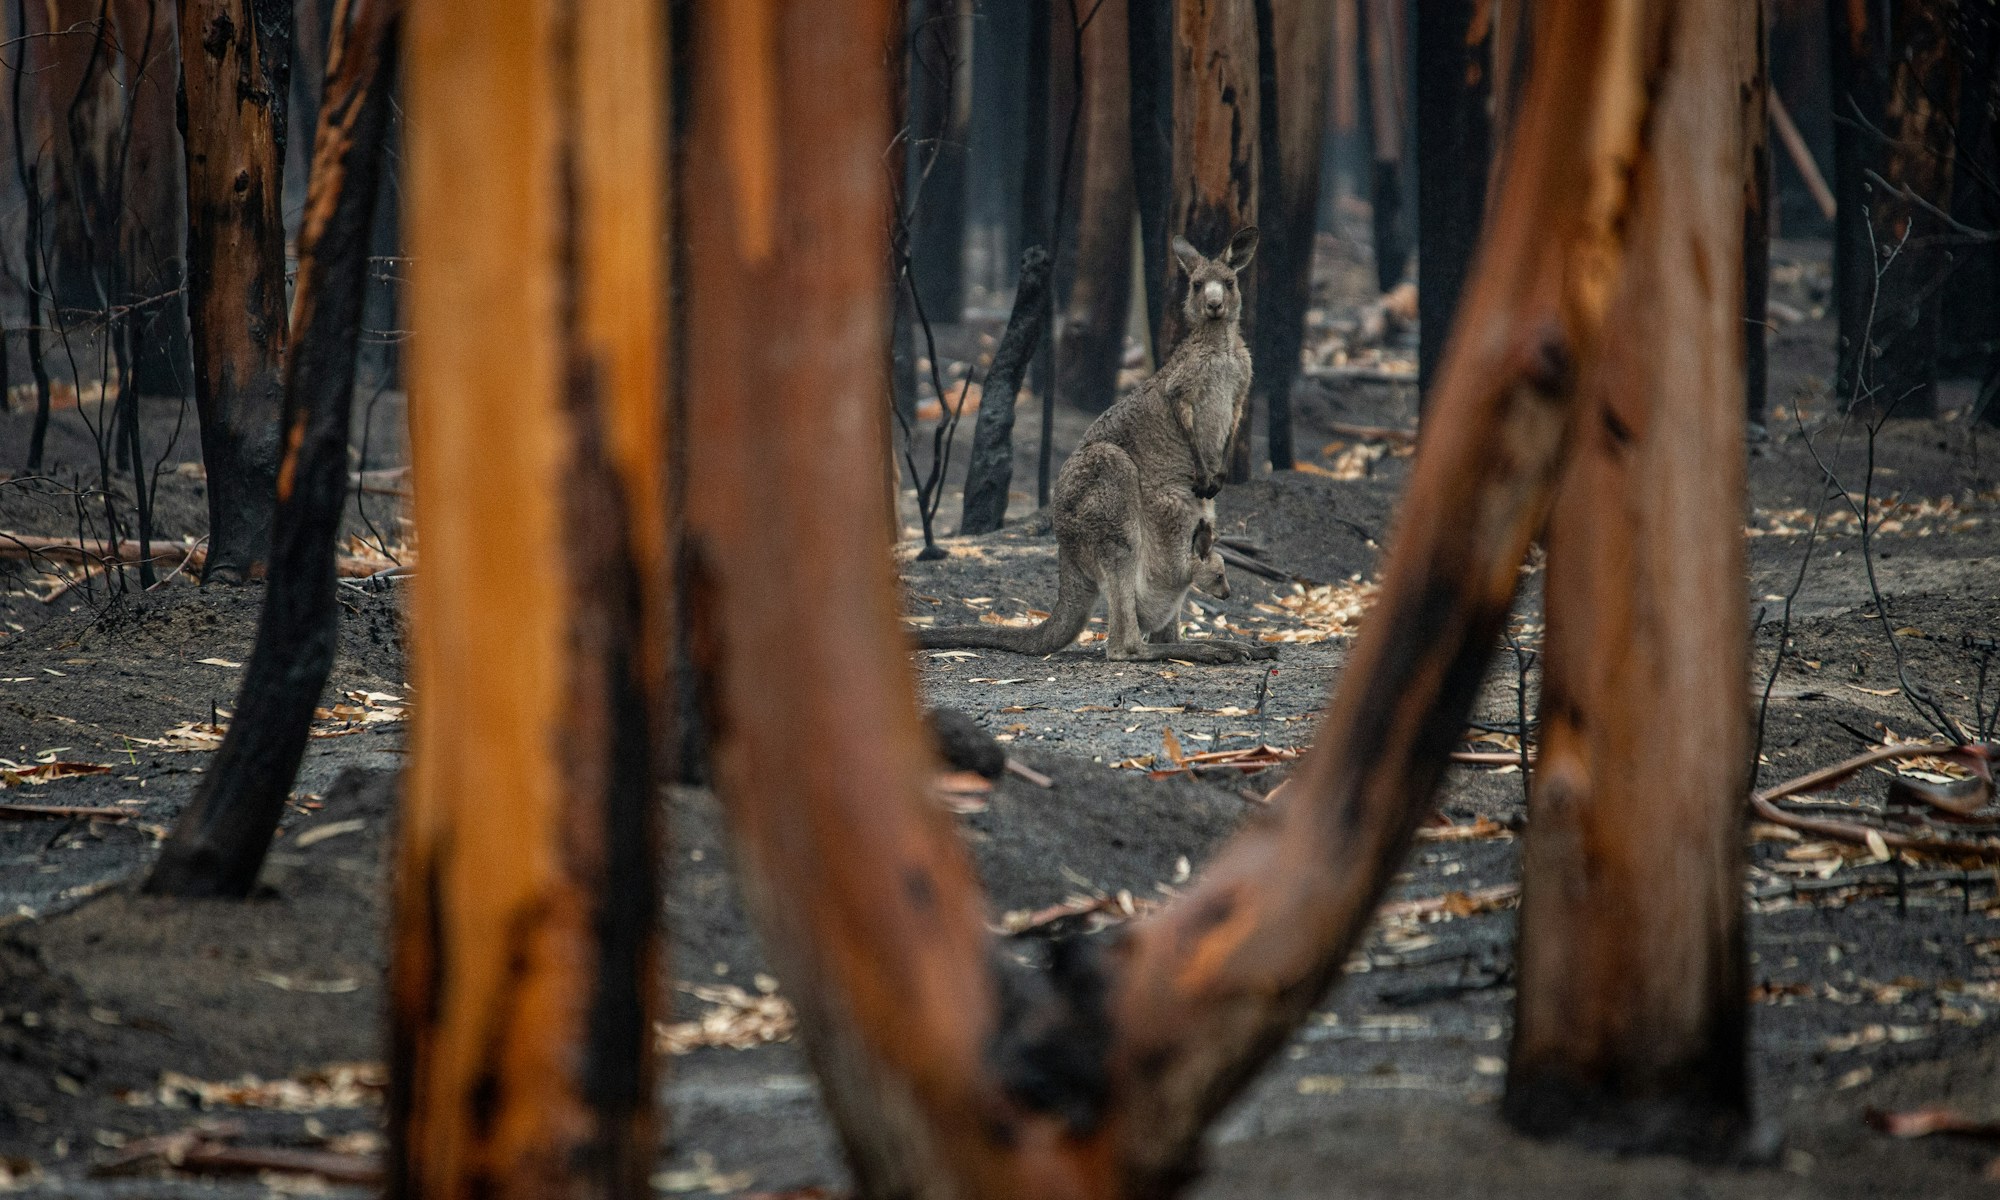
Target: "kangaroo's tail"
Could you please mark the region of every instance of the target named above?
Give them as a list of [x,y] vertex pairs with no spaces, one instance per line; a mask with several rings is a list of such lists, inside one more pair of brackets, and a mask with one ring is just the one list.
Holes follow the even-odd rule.
[[915,630],[918,646],[925,649],[964,648],[996,649],[1037,656],[1055,653],[1071,645],[1085,628],[1097,594],[1096,583],[1081,570],[1066,563],[1060,567],[1058,594],[1050,617],[1031,627],[1014,627],[991,625],[958,625]]

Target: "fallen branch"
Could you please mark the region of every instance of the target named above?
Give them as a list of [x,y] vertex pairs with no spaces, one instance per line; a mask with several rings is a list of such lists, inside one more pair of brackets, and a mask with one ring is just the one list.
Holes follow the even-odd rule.
[[49,805],[0,804],[0,820],[59,819],[121,820],[130,819],[133,814],[130,810],[110,807],[88,807]]
[[1372,382],[1416,385],[1419,380],[1415,371],[1394,371],[1371,367],[1310,365],[1304,368],[1303,375],[1308,378],[1355,382]]
[[[108,565],[134,565],[142,559],[140,543],[129,539],[114,543],[104,540],[55,537],[0,531],[0,559],[27,559],[48,558],[80,563],[92,568]],[[179,564],[197,572],[205,562],[207,549],[203,543],[155,543],[148,547],[150,553],[142,557],[156,563]],[[337,560],[337,570],[342,577],[362,579],[396,566],[390,559],[353,555],[340,555]]]
[[1818,167],[1805,140],[1795,124],[1775,89],[1771,88],[1767,92],[1769,113],[1773,126],[1825,218],[1830,222],[1836,218],[1836,200]]
[[1006,770],[1011,773],[1042,789],[1052,789],[1055,782],[1048,776],[1022,763],[1010,756],[1006,761]]
[[1752,794],[1750,804],[1759,818],[1784,827],[1850,843],[1943,854],[1994,853],[2000,847],[1914,836],[1860,822],[1797,813],[1778,807],[1776,800],[1830,787],[1871,766],[1890,760],[1917,757],[1978,757],[1982,766],[2000,756],[2000,745],[1945,746],[1928,743],[1903,743],[1877,748]]
[[1398,427],[1353,424],[1341,422],[1330,422],[1325,428],[1332,434],[1364,441],[1386,441],[1413,445],[1417,440],[1417,431]]

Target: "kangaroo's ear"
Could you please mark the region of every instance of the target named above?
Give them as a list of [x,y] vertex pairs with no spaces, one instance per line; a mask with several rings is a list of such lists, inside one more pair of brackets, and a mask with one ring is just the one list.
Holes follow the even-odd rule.
[[1195,248],[1184,236],[1177,235],[1172,239],[1171,248],[1183,271],[1191,275],[1204,260],[1203,256]]
[[1259,232],[1254,226],[1241,229],[1232,238],[1226,252],[1226,263],[1232,270],[1241,271],[1253,258],[1259,239]]
[[1195,558],[1205,560],[1210,556],[1214,542],[1214,528],[1208,521],[1204,520],[1197,523],[1193,534],[1192,549]]

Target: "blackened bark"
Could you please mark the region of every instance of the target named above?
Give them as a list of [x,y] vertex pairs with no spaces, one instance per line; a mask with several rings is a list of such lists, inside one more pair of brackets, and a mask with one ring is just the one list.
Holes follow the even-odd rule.
[[1935,414],[1941,315],[1941,288],[1948,260],[1933,217],[1901,194],[1904,188],[1937,208],[1950,209],[1952,177],[1950,129],[1959,91],[1959,61],[1947,18],[1954,6],[1943,0],[1913,0],[1883,9],[1857,4],[1830,4],[1835,125],[1834,188],[1837,204],[1834,255],[1834,299],[1839,331],[1837,395],[1842,406],[1869,416],[1923,417]]
[[1043,335],[1048,311],[1046,301],[1050,280],[1050,256],[1039,247],[1031,247],[1023,253],[1015,299],[1009,321],[984,382],[968,466],[959,534],[984,534],[999,529],[1004,522],[1012,477],[1013,435],[1015,399],[1028,366]]
[[[25,110],[23,92],[29,42],[23,41],[12,80],[12,123],[16,171],[23,190],[25,209],[23,257],[26,271],[26,348],[31,375],[36,386],[36,410],[30,436],[27,469],[34,473],[42,468],[46,436],[51,410],[51,384],[46,368],[41,335],[42,309],[40,300],[45,291],[43,203],[39,172],[26,150],[28,139],[23,117]],[[27,0],[15,0],[15,27],[23,36],[28,29]]]
[[194,381],[207,482],[210,528],[203,582],[249,579],[268,555],[280,451],[279,440],[287,327],[282,200],[292,9],[288,0],[180,0],[182,107],[188,185],[188,308],[194,346]]
[[1741,90],[1744,130],[1744,198],[1742,242],[1745,327],[1744,365],[1747,419],[1758,426],[1765,423],[1767,406],[1769,249],[1771,232],[1772,174],[1769,150],[1769,47],[1764,5],[1754,4],[1754,44],[1743,49]]
[[315,708],[331,667],[338,631],[335,544],[346,498],[348,436],[367,259],[397,47],[399,0],[360,0],[366,8],[347,26],[356,4],[341,0],[316,145],[295,311],[298,337],[286,369],[286,448],[276,483],[278,500],[267,593],[255,644],[228,734],[146,884],[146,891],[172,895],[245,897],[252,890],[302,757]]
[[913,174],[921,183],[912,215],[911,242],[913,277],[925,312],[933,321],[957,322],[964,307],[964,257],[968,178],[967,159],[971,107],[969,57],[959,0],[926,0],[919,7],[908,66]]
[[1402,281],[1409,258],[1408,238],[1403,219],[1403,118],[1399,98],[1401,65],[1394,52],[1395,40],[1387,19],[1394,16],[1394,5],[1380,0],[1361,0],[1359,7],[1364,81],[1363,92],[1373,156],[1371,187],[1373,232],[1378,288],[1385,293]]
[[[2000,8],[1990,4],[1961,6],[1966,46],[1955,146],[1957,166],[1951,211],[1960,225],[1979,230],[2000,230]],[[1995,393],[2000,387],[2000,320],[2000,240],[1953,246],[1957,266],[1945,283],[1941,371],[1987,380],[1980,393],[1985,398],[1984,417],[2000,422]]]
[[1082,39],[1086,64],[1081,99],[1081,175],[1072,276],[1058,357],[1058,389],[1066,402],[1087,412],[1101,412],[1114,402],[1130,308],[1133,194],[1127,63],[1126,0],[1089,0],[1097,11]]
[[1326,85],[1332,40],[1331,9],[1326,5],[1296,5],[1257,0],[1255,7],[1259,47],[1261,190],[1259,199],[1260,255],[1254,263],[1258,277],[1255,293],[1260,307],[1253,328],[1253,397],[1261,396],[1267,412],[1267,440],[1271,467],[1284,471],[1294,466],[1291,393],[1297,374],[1310,295],[1316,221],[1322,178]]
[[1441,0],[1416,6],[1416,87],[1419,291],[1419,403],[1428,396],[1440,363],[1482,225],[1491,152],[1491,5],[1474,0]]
[[1169,249],[1172,233],[1167,227],[1173,194],[1172,159],[1174,6],[1164,0],[1149,0],[1129,5],[1128,34],[1133,180],[1141,233],[1142,261],[1148,331],[1153,340],[1152,355],[1155,365],[1165,362],[1168,348],[1158,343],[1160,333],[1165,327],[1170,290],[1166,284],[1171,271]]

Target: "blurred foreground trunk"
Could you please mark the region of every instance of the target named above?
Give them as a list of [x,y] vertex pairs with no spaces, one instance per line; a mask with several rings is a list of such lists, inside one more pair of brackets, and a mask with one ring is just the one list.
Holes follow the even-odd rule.
[[[398,1197],[645,1197],[657,1134],[651,1024],[657,1006],[658,782],[663,767],[667,544],[664,456],[665,43],[662,7],[647,0],[423,0],[409,18],[407,225],[412,260],[411,435],[424,567],[414,582],[412,680],[417,696],[395,877],[391,980],[390,1195]],[[725,207],[771,220],[776,201],[758,161],[736,157],[744,172]],[[880,304],[884,207],[866,213],[865,290]],[[879,188],[883,104],[864,110],[873,158],[862,173]],[[856,508],[881,537],[879,471]],[[877,441],[883,391],[877,387],[856,435]],[[880,338],[854,342],[881,378]],[[871,71],[880,73],[881,41],[870,44]]]

